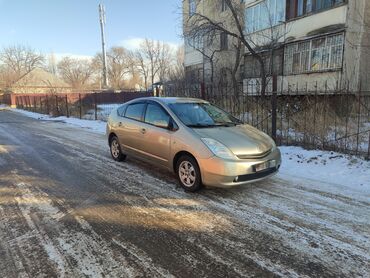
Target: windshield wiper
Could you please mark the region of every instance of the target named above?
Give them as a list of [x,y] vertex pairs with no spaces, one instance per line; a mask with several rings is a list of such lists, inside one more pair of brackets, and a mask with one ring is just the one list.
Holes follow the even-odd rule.
[[211,124],[191,124],[187,125],[187,127],[194,128],[207,128],[216,127],[219,125]]
[[238,123],[230,122],[226,122],[224,123],[218,123],[214,124],[217,126],[228,127],[236,126],[237,124]]
[[223,127],[232,127],[237,125],[237,123],[230,122],[230,123],[225,122],[225,123],[206,124],[191,124],[187,125],[188,127],[193,128],[206,128]]

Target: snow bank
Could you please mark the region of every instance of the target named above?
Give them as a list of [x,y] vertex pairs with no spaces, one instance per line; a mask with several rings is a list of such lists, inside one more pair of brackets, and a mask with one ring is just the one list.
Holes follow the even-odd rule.
[[287,175],[308,179],[317,180],[328,183],[336,184],[357,189],[362,192],[370,193],[370,161],[366,161],[356,157],[328,151],[308,150],[298,147],[281,146],[280,148],[283,162],[281,167],[279,176],[282,178]]
[[10,110],[15,111],[24,115],[28,117],[41,120],[48,121],[62,122],[67,124],[70,125],[82,128],[85,128],[97,133],[100,133],[105,134],[106,130],[106,122],[100,121],[87,120],[83,120],[75,118],[68,118],[64,116],[58,117],[51,117],[48,115],[41,114],[27,111],[19,109],[12,109]]

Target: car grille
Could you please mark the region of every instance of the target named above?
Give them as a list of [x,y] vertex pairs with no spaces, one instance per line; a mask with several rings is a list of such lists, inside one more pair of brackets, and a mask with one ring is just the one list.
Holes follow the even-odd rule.
[[263,158],[269,155],[272,151],[272,149],[270,149],[262,153],[256,154],[252,154],[238,155],[236,156],[240,159],[254,159]]
[[274,168],[267,169],[263,171],[251,174],[244,175],[238,176],[237,180],[234,180],[234,182],[243,182],[250,181],[263,178],[268,176],[278,171],[279,167],[272,167]]

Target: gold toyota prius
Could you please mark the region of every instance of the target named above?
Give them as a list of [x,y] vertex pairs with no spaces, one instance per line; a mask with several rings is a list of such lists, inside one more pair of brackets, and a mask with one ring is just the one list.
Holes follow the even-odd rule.
[[141,98],[126,103],[111,112],[107,124],[107,135],[111,154],[114,160],[121,161],[125,159],[128,154],[175,172],[181,186],[187,191],[195,192],[203,186],[230,187],[254,182],[271,176],[277,172],[281,163],[281,155],[273,140],[269,136],[255,128],[240,121],[219,108],[204,100],[185,98]]

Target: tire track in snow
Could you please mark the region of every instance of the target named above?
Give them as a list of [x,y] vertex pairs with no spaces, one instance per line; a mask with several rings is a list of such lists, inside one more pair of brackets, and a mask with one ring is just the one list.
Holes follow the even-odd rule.
[[[324,228],[323,223],[324,219],[320,216],[319,208],[311,209],[315,206],[306,202],[302,204],[301,200],[313,194],[312,199],[318,195],[301,187],[303,198],[297,202],[297,199],[287,198],[286,193],[296,194],[295,186],[290,187],[291,191],[283,193],[280,188],[274,188],[279,196],[275,196],[276,201],[271,204],[263,203],[264,196],[273,194],[264,189],[254,191],[258,198],[251,212],[250,202],[244,206],[245,202],[234,202],[234,200],[226,201],[226,207],[221,205],[226,198],[221,197],[213,192],[208,192],[204,195],[211,196],[215,200],[212,204],[218,211],[227,212],[231,215],[235,216],[235,211],[241,211],[239,222],[255,221],[254,228],[263,230],[271,235],[278,234],[285,235],[289,230],[289,235],[286,240],[288,245],[305,253],[309,250],[317,255],[329,258],[338,251],[338,246],[348,254],[352,253],[353,245],[347,245],[341,241],[326,235],[319,235],[315,229],[318,225]],[[141,171],[135,165],[123,166],[109,161],[109,157],[100,155],[90,152],[83,154],[77,146],[71,144],[70,146],[75,154],[85,160],[89,160],[93,157],[97,166],[101,160],[105,162],[100,164],[100,171],[105,172],[109,171],[107,166],[118,171],[126,171],[130,168],[134,168],[130,178],[135,178],[139,176],[133,173]],[[166,193],[173,192],[172,197],[179,197],[178,190],[174,191],[170,183],[159,181],[159,185],[165,187]],[[279,201],[283,199],[288,200],[289,205],[296,209],[298,205],[307,207],[306,211],[303,215],[299,210],[293,210],[288,206],[280,205]],[[360,265],[356,264],[361,268],[361,261],[367,260],[367,255],[361,251],[357,250],[360,260]],[[332,199],[334,203],[333,210],[342,209],[338,204],[338,200]],[[330,262],[335,268],[337,265],[336,260],[343,258],[340,254],[337,258]],[[145,191],[145,195],[153,196],[153,185],[150,191]],[[256,213],[255,208],[262,205],[263,210],[260,209],[255,220]],[[319,244],[319,250],[312,250],[312,244]],[[242,194],[237,199],[241,199],[246,196]],[[264,228],[260,227],[263,222],[266,227]],[[116,179],[119,180],[121,175],[117,175]],[[140,183],[139,185],[134,190],[140,189]],[[364,239],[358,238],[359,243]],[[153,177],[149,176],[149,180],[153,180]],[[268,182],[272,185],[277,182]],[[343,234],[349,230],[343,230]],[[272,201],[271,197],[266,200]],[[270,219],[267,222],[263,219]],[[250,201],[250,197],[245,200]],[[297,223],[301,223],[298,228]],[[158,186],[154,189],[159,190]],[[62,139],[59,143],[63,143]],[[321,195],[319,199],[323,199]],[[330,228],[325,230],[330,231]],[[343,261],[346,262],[346,257]],[[270,186],[268,190],[272,189]],[[321,202],[324,204],[325,200]],[[303,238],[306,240],[299,240]]]

